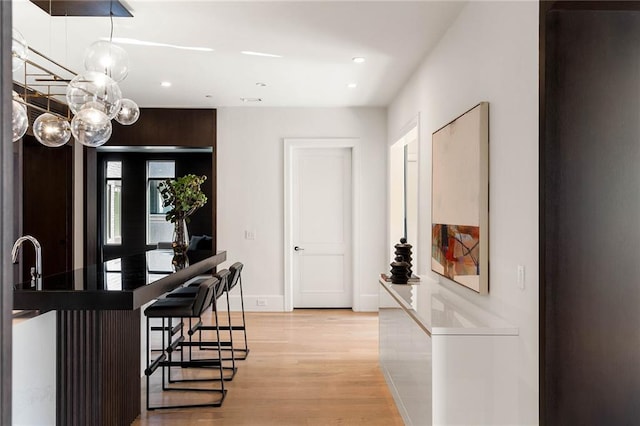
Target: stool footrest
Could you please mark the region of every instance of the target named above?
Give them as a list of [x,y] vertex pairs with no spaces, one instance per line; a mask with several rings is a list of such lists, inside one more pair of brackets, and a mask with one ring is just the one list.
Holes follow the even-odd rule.
[[173,341],[167,348],[167,352],[171,353],[171,352],[175,351],[178,346],[184,341],[184,337],[182,336],[181,336],[180,337]]
[[163,362],[166,360],[166,355],[163,353],[152,362],[145,370],[145,374],[146,376],[150,376],[161,364]]
[[215,348],[219,346],[223,347],[226,346],[232,346],[231,342],[225,341],[220,342],[214,341],[189,342],[185,341],[180,343],[181,346],[192,347],[200,347],[204,348],[209,347],[213,347]]
[[233,326],[219,326],[219,329],[222,330],[236,330],[241,331],[245,330],[245,326],[231,325]]
[[189,329],[188,334],[191,336],[197,332],[202,326],[202,322],[203,321],[199,320]]
[[179,322],[172,328],[169,327],[153,326],[149,328],[153,331],[166,331],[170,329],[171,331],[171,335],[175,335],[183,326],[183,322]]
[[169,361],[163,360],[158,363],[159,366],[168,367],[196,368],[199,367],[220,367],[220,360],[214,359],[207,359],[205,360],[201,360],[179,361]]

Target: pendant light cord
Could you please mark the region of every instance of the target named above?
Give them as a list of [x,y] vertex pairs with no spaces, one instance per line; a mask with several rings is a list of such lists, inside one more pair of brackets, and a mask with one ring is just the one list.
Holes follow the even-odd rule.
[[109,42],[112,43],[113,35],[113,28],[114,30],[113,21],[113,13],[112,8],[113,4],[113,0],[111,0],[110,3],[110,35]]

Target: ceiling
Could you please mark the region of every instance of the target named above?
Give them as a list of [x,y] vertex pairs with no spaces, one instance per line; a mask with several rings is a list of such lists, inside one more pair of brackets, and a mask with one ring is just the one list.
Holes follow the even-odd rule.
[[[142,107],[210,108],[236,106],[283,106],[308,107],[386,106],[455,19],[465,3],[460,1],[374,1],[368,2],[330,1],[174,1],[126,0],[134,18],[113,18],[113,36],[174,45],[210,48],[214,51],[192,51],[166,47],[123,45],[130,57],[130,75],[120,84],[124,96],[133,99]],[[92,42],[110,35],[110,19],[106,17],[52,17],[27,0],[13,0],[14,27],[22,33],[30,46],[77,72],[83,71],[83,52]],[[248,56],[240,51],[271,53],[282,57]],[[352,57],[363,57],[367,60],[361,64],[353,63]],[[262,102],[244,102],[240,98],[261,98]],[[171,87],[160,87],[163,81],[171,82]],[[356,83],[355,89],[347,86]]]

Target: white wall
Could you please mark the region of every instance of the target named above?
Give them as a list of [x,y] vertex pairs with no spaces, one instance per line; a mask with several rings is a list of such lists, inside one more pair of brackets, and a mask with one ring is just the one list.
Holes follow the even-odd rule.
[[[354,259],[356,270],[360,272],[361,310],[377,310],[378,302],[377,280],[380,272],[387,270],[386,259],[386,108],[220,108],[217,112],[218,158],[217,184],[218,196],[217,229],[217,247],[226,250],[229,262],[240,261],[244,263],[243,280],[246,310],[284,310],[284,157],[283,138],[360,138],[360,217],[355,225],[360,227],[360,254],[358,259]],[[245,231],[255,231],[255,240],[245,240]],[[267,306],[257,306],[257,298],[266,300]]]
[[[538,1],[518,2],[470,2],[388,108],[388,143],[395,141],[407,123],[420,114],[420,226],[419,249],[423,254],[419,260],[419,272],[430,277],[470,301],[502,317],[519,328],[519,409],[521,424],[538,424],[538,27]],[[481,101],[488,101],[490,106],[490,293],[486,296],[480,296],[430,272],[430,212],[431,136],[433,132]],[[520,290],[516,284],[516,265],[524,265],[526,269],[525,290]]]

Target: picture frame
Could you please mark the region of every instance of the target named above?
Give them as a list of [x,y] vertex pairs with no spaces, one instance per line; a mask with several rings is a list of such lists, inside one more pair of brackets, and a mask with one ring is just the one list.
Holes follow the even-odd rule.
[[487,294],[489,290],[489,121],[489,102],[481,102],[436,131],[432,136],[432,177],[431,200],[432,244],[431,270],[436,273],[480,294]]

